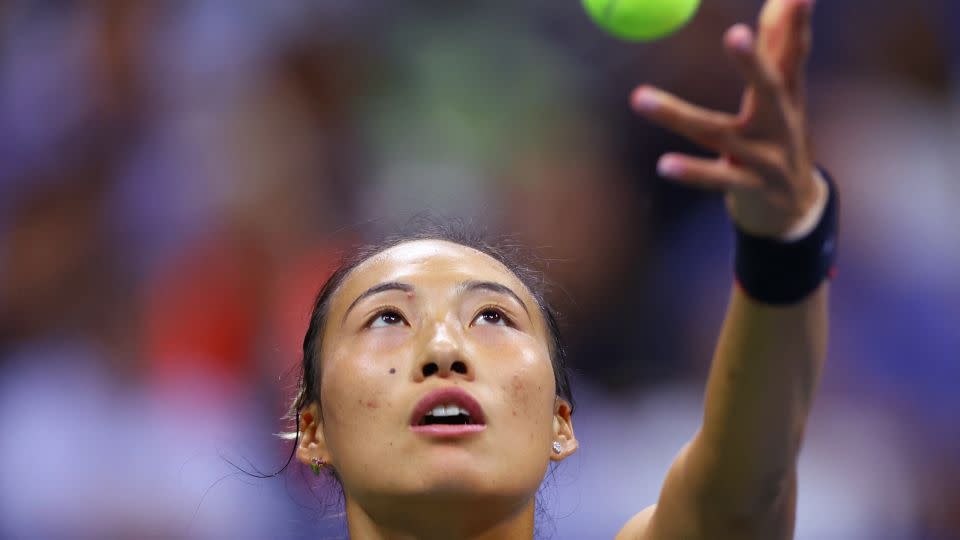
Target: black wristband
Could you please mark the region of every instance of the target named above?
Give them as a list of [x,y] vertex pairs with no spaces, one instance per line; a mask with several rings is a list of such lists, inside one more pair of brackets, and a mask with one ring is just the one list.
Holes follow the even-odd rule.
[[828,173],[819,169],[828,187],[828,197],[822,217],[814,229],[804,237],[794,241],[785,241],[751,235],[736,226],[735,276],[739,284],[747,295],[760,302],[776,305],[785,305],[798,302],[814,292],[826,278],[831,277],[835,260],[838,223],[838,206],[836,186]]

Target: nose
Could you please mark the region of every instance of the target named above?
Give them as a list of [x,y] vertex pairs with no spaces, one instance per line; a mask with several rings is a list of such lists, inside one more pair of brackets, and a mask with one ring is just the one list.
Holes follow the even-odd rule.
[[473,374],[468,362],[463,354],[463,350],[460,336],[445,323],[437,323],[426,345],[422,362],[420,367],[418,379],[423,380],[431,376],[437,376],[443,378],[453,377],[458,375],[468,379],[472,378]]

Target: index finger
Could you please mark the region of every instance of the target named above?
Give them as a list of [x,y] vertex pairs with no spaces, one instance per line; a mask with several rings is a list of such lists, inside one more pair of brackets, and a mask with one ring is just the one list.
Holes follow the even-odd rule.
[[790,92],[798,92],[803,82],[803,72],[810,48],[811,40],[810,23],[814,0],[768,0],[761,13],[758,36],[758,55],[762,61],[768,64],[769,68],[776,71],[778,76]]
[[781,64],[784,75],[784,81],[788,89],[797,96],[802,92],[807,61],[810,53],[812,42],[812,30],[811,23],[814,0],[795,0],[795,4],[791,14],[790,23],[789,38],[781,60]]

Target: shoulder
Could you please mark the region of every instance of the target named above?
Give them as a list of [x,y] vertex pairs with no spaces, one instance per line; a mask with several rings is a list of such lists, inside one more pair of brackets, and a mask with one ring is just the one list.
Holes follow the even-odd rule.
[[632,517],[617,534],[614,540],[645,540],[648,529],[649,523],[656,509],[656,505],[652,505]]

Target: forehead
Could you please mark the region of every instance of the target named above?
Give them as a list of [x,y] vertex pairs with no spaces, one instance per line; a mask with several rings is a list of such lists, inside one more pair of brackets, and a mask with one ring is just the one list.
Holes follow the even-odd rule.
[[532,306],[537,305],[529,291],[516,275],[503,264],[487,254],[469,247],[441,240],[417,240],[399,244],[377,254],[360,264],[346,277],[334,302],[334,310],[346,300],[347,302],[370,287],[386,282],[406,282],[417,288],[443,288],[454,287],[466,281],[475,280],[492,281],[509,287]]

